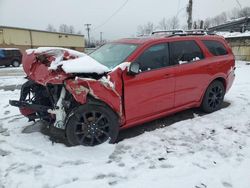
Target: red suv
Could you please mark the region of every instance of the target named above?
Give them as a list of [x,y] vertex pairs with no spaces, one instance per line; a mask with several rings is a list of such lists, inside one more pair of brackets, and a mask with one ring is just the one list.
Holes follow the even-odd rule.
[[155,34],[148,37],[122,39],[104,45],[89,55],[83,54],[72,50],[60,48],[39,48],[35,50],[30,50],[24,55],[23,68],[27,75],[28,81],[22,86],[20,101],[10,101],[11,105],[19,107],[22,114],[31,120],[40,119],[47,121],[53,130],[61,130],[71,145],[82,145],[91,146],[103,143],[107,140],[111,143],[115,142],[120,129],[124,129],[175,113],[189,108],[198,107],[209,113],[220,109],[225,95],[234,81],[235,59],[231,49],[223,38],[218,36],[199,33],[173,32],[169,34]]

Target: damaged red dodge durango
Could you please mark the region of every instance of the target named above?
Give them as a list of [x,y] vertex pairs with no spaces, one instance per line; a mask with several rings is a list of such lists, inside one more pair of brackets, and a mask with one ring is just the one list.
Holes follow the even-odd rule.
[[230,88],[234,80],[235,60],[231,50],[224,38],[214,35],[185,32],[179,33],[173,32],[169,34],[163,34],[155,33],[148,37],[125,39],[118,40],[104,45],[89,55],[63,48],[42,48],[27,50],[23,58],[23,68],[27,76],[28,81],[23,84],[19,101],[10,100],[10,104],[19,107],[21,113],[31,121],[39,119],[47,122],[55,130],[62,131],[70,145],[78,145],[93,146],[108,141],[114,144],[120,130],[144,123],[188,108],[199,107],[206,112],[210,113],[220,109],[225,94]]

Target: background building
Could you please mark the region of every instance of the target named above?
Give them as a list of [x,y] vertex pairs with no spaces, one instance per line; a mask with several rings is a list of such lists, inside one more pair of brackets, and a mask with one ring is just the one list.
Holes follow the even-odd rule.
[[23,52],[27,49],[41,47],[61,47],[68,48],[76,50],[81,51],[83,52],[85,48],[85,42],[84,35],[70,34],[64,33],[52,32],[37,30],[21,28],[12,27],[0,26],[0,48],[18,48]]
[[234,54],[237,60],[239,60],[250,61],[250,18],[248,17],[244,17],[236,19],[223,24],[209,28],[209,32],[214,32],[218,34],[223,36],[228,41],[232,48]]

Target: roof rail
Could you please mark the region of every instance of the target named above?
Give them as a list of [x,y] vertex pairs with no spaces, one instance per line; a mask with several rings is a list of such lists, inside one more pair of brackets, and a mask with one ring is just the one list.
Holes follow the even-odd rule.
[[179,33],[184,33],[184,31],[182,30],[160,30],[158,31],[153,31],[151,34],[151,35],[163,33],[169,33],[171,35]]
[[204,35],[208,32],[206,30],[202,29],[193,29],[191,30],[186,30],[185,32],[188,34],[204,34]]

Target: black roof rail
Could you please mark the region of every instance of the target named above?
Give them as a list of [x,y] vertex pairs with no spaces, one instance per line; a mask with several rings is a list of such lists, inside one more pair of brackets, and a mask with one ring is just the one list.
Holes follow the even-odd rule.
[[162,33],[169,33],[171,35],[179,33],[184,33],[184,31],[182,30],[160,30],[158,31],[154,31],[150,34],[152,35]]

